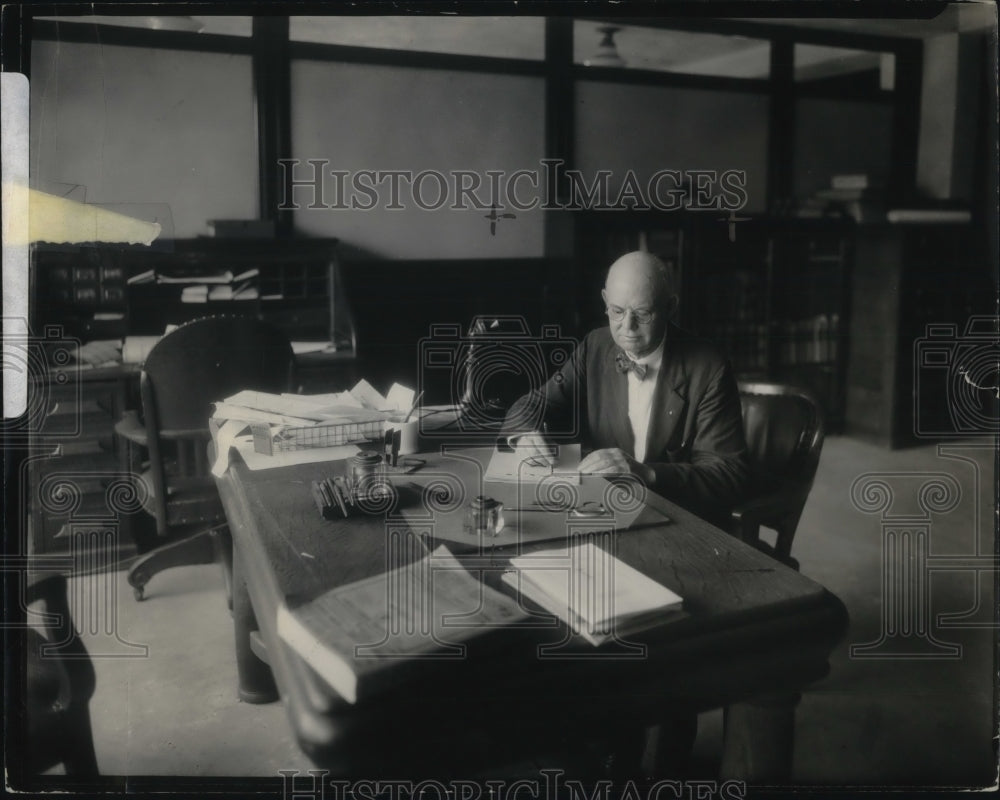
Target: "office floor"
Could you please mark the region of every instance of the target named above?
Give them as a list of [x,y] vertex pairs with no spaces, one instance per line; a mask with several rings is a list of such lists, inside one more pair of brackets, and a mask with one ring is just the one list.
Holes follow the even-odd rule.
[[[936,445],[892,452],[840,436],[826,442],[817,480],[798,530],[794,550],[804,572],[842,597],[851,615],[851,630],[833,655],[831,675],[805,693],[798,711],[794,783],[828,786],[987,785],[995,775],[993,669],[994,628],[986,627],[944,627],[936,616],[970,610],[976,603],[975,571],[954,571],[938,560],[929,579],[930,638],[911,636],[895,644],[910,647],[932,640],[961,647],[948,658],[886,658],[886,648],[851,658],[849,646],[878,640],[882,624],[882,520],[878,513],[865,513],[852,504],[850,486],[864,473],[878,473],[895,495],[894,513],[916,511],[917,474],[945,473],[954,477],[962,492],[956,508],[930,517],[930,555],[970,555],[976,553],[975,520],[982,526],[980,547],[992,552],[993,451],[966,447],[940,454]],[[83,599],[107,593],[103,605],[118,615],[84,633],[97,667],[97,690],[90,707],[100,771],[114,775],[276,776],[279,769],[308,769],[311,765],[292,740],[282,704],[255,706],[238,702],[231,625],[218,568],[210,565],[166,571],[149,583],[146,602],[135,603],[122,573],[75,579],[74,591]],[[722,737],[721,712],[702,715],[695,751],[697,764],[707,772],[717,767]],[[992,622],[992,574],[985,573],[980,620]]]

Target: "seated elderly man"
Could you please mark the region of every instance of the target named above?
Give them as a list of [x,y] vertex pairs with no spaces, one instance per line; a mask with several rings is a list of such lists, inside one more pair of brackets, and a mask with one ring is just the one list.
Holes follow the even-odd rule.
[[[648,253],[634,252],[620,257],[609,269],[602,295],[610,325],[588,333],[566,364],[541,387],[515,402],[504,423],[513,443],[526,454],[551,461],[551,446],[545,432],[581,440],[586,455],[581,462],[581,472],[599,474],[632,474],[656,492],[716,524],[725,524],[731,508],[745,498],[750,478],[737,385],[727,360],[712,344],[691,337],[669,322],[678,302],[669,271],[661,260]],[[537,421],[544,420],[544,430],[537,430]]]

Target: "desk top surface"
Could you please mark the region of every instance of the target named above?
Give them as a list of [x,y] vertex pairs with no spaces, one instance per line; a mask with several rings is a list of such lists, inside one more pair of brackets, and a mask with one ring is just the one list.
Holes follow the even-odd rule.
[[[750,547],[694,515],[650,492],[646,498],[646,507],[630,528],[613,537],[616,556],[684,597],[686,610],[698,618],[767,613],[818,602],[827,594],[822,586]],[[386,531],[406,527],[405,521],[392,515],[331,520],[319,516],[310,492],[310,481],[343,473],[344,462],[312,464],[252,472],[235,456],[226,481],[234,488],[256,525],[255,547],[259,547],[275,577],[277,590],[285,597],[308,598],[334,587],[375,574],[384,568]],[[442,480],[442,476],[456,476],[467,488],[467,495],[486,494],[469,456],[485,459],[489,451],[480,449],[427,455],[428,465],[418,473],[393,480],[421,485]],[[518,554],[559,544],[550,542],[481,551],[474,541],[467,550],[445,542],[459,557],[485,556],[500,568]]]
[[[616,556],[684,597],[686,617],[654,630],[643,659],[589,658],[595,651],[582,647],[583,658],[540,660],[537,639],[528,640],[512,688],[463,682],[460,691],[451,685],[359,706],[348,705],[277,636],[275,616],[279,602],[311,598],[331,588],[384,571],[389,530],[410,531],[407,521],[390,516],[328,520],[321,518],[310,494],[310,482],[343,471],[343,461],[250,472],[237,456],[218,483],[234,540],[237,569],[242,573],[268,653],[268,659],[299,742],[317,763],[341,768],[389,747],[385,733],[391,729],[405,752],[425,751],[413,744],[428,738],[427,714],[441,720],[452,738],[456,729],[447,722],[458,718],[471,725],[470,708],[489,730],[486,737],[529,749],[558,735],[568,715],[599,727],[624,717],[651,722],[667,709],[707,710],[764,692],[792,692],[827,673],[829,652],[846,628],[846,613],[841,602],[822,587],[651,492],[646,506],[630,529],[607,535]],[[451,548],[481,579],[504,592],[501,574],[519,547],[467,553]],[[439,453],[427,456],[427,467],[409,478],[418,483],[446,471],[469,481],[477,474],[474,463]],[[565,641],[566,631],[554,627],[539,635],[549,642]],[[530,718],[540,725],[537,740],[526,736],[524,722]],[[523,552],[555,545],[550,541],[523,547]],[[414,720],[415,729],[400,722]]]

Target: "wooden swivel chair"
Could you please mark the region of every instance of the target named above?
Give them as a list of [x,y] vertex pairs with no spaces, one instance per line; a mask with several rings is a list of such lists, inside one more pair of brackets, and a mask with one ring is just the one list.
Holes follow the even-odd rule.
[[[732,511],[732,532],[744,541],[796,568],[798,564],[790,555],[793,538],[816,474],[825,433],[822,408],[812,395],[803,390],[782,384],[741,382],[739,387],[745,433],[753,473],[757,482],[755,497]],[[771,528],[777,535],[773,548],[760,538],[760,527]]]
[[25,757],[20,765],[29,774],[36,775],[61,763],[69,776],[96,776],[98,772],[89,713],[89,702],[95,690],[95,671],[87,650],[75,631],[67,599],[67,581],[65,575],[54,574],[29,582],[25,597],[27,604],[42,603],[45,616],[44,635],[32,628],[26,630],[26,736],[23,743]]
[[[126,441],[147,448],[150,466],[142,475],[147,497],[144,509],[155,518],[157,537],[167,543],[142,556],[132,566],[127,577],[137,599],[142,600],[145,586],[153,575],[169,567],[222,561],[226,581],[227,595],[231,596],[231,542],[224,513],[207,460],[210,435],[208,424],[213,411],[213,403],[246,388],[279,393],[291,390],[295,359],[287,336],[254,317],[218,317],[201,318],[180,326],[158,342],[149,353],[140,376],[143,422],[133,413],[124,416],[115,429]],[[137,459],[129,453],[132,469]]]

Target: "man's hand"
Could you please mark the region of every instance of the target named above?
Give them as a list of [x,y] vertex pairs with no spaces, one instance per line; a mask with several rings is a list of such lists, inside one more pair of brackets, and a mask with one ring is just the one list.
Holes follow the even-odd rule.
[[617,475],[630,474],[635,476],[648,485],[652,484],[655,479],[655,473],[652,468],[636,460],[618,448],[609,448],[593,451],[581,461],[579,469],[582,474]]
[[557,450],[555,445],[548,442],[540,432],[535,431],[518,437],[514,443],[517,454],[532,466],[539,466],[543,465],[552,466],[556,463]]

